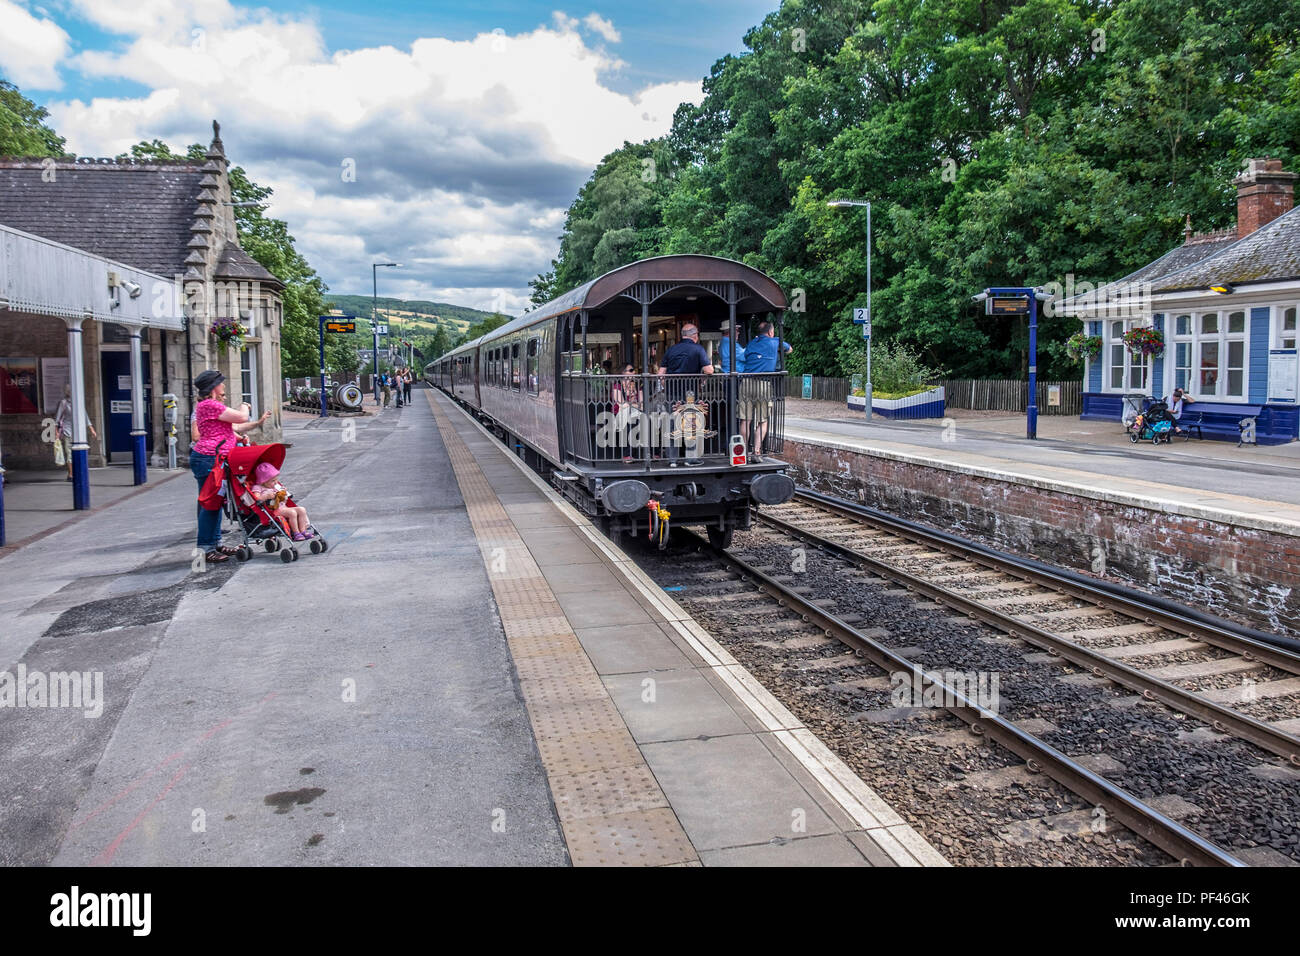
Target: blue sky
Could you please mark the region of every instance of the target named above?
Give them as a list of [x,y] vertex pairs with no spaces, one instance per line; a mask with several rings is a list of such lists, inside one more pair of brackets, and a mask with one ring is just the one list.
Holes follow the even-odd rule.
[[[247,4],[225,0],[0,0],[0,74],[50,110],[52,125],[80,155],[111,155],[142,139],[160,138],[177,147],[209,138],[211,119],[220,119],[228,154],[257,180],[276,189],[270,213],[286,219],[305,254],[335,292],[364,291],[371,261],[394,258],[409,265],[390,272],[389,293],[518,312],[526,302],[528,279],[550,265],[567,204],[600,157],[626,140],[637,141],[666,132],[678,102],[700,99],[699,83],[719,56],[743,51],[743,34],[774,8],[779,0],[638,3],[426,2]],[[338,172],[349,162],[358,174],[350,182]]]

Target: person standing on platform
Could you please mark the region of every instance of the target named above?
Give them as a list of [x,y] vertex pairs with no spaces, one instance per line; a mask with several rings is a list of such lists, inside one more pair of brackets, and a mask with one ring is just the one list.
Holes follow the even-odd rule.
[[[256,421],[252,421],[249,403],[242,403],[238,410],[225,406],[225,376],[217,370],[207,369],[196,376],[194,384],[200,400],[195,411],[195,422],[200,438],[190,449],[189,462],[200,492],[215,464],[218,448],[228,451],[236,444],[236,437],[260,427],[271,415],[269,409]],[[226,562],[238,549],[221,546],[221,509],[210,510],[198,505],[198,530],[196,544],[208,562],[217,563]]]
[[387,372],[380,373],[379,382],[381,391],[382,403],[381,407],[385,409],[388,407],[391,397],[391,390],[390,377]]
[[[72,406],[70,385],[64,384],[63,397],[56,409],[55,419],[56,433],[56,440],[61,445],[67,469],[66,481],[73,482],[72,467]],[[87,429],[91,437],[97,440],[99,436],[87,417]]]
[[398,367],[393,376],[393,385],[395,397],[395,404],[397,408],[403,407],[403,380],[404,370]]
[[[753,461],[760,462],[772,407],[772,383],[766,379],[749,382],[750,399],[741,403],[741,414],[753,423],[753,442],[750,447]],[[772,322],[764,321],[759,324],[758,333],[745,349],[745,367],[748,373],[776,373],[778,364],[778,347]],[[793,349],[788,343],[783,343],[785,353],[789,354]]]
[[414,379],[412,371],[409,367],[406,371],[404,386],[404,391],[405,399],[408,405],[411,403],[411,395]]

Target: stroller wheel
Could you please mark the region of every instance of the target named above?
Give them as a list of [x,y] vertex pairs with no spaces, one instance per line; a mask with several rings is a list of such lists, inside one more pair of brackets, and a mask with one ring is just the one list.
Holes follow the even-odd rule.
[[278,539],[270,538],[265,540],[263,545],[266,552],[269,553],[273,553],[278,550],[279,544]]
[[328,550],[328,544],[327,540],[322,537],[318,539],[320,543],[320,550],[322,553]]
[[283,563],[291,563],[296,556],[296,552],[291,549],[280,551],[280,557]]
[[246,545],[242,545],[237,549],[236,558],[241,562],[247,562],[253,555],[252,549]]
[[309,546],[311,553],[318,554],[323,550],[319,539],[311,539]]
[[1158,434],[1153,434],[1151,438],[1152,445],[1159,445],[1161,441],[1161,436]]
[[1136,432],[1132,432],[1130,435],[1130,441],[1133,443],[1138,443],[1139,438]]

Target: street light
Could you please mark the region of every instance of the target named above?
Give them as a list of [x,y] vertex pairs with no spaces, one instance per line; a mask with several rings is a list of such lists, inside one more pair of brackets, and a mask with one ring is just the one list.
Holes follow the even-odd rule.
[[372,323],[373,367],[372,382],[376,404],[380,401],[378,379],[378,343],[377,320],[377,267],[401,267],[402,263],[390,262],[382,262],[380,263],[372,263]]
[[829,200],[827,204],[830,208],[851,207],[866,207],[867,237],[866,280],[867,288],[867,304],[864,330],[867,346],[866,380],[864,384],[865,400],[865,419],[870,422],[873,417],[872,411],[873,393],[871,378],[871,344],[872,326],[871,303],[871,249],[872,245],[871,206],[869,201],[841,200]]

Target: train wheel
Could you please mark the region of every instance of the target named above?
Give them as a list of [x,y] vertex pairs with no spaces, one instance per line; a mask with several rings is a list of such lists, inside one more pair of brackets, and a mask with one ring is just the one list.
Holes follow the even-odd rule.
[[707,528],[708,538],[711,545],[717,548],[725,550],[731,546],[734,530],[733,528],[728,528],[724,530],[711,526]]

